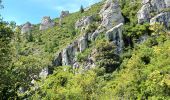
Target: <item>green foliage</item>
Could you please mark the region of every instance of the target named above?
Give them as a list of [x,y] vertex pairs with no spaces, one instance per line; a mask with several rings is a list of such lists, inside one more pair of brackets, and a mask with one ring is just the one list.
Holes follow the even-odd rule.
[[114,44],[107,42],[109,41],[103,40],[101,40],[97,42],[96,46],[97,52],[95,56],[96,62],[98,66],[103,67],[106,69],[106,72],[112,72],[117,68],[120,63],[120,61],[119,56],[115,54]]

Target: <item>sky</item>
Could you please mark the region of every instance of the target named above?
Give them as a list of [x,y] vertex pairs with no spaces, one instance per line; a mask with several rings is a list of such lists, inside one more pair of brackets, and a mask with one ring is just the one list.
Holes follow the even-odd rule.
[[40,23],[43,16],[49,16],[52,18],[60,17],[59,16],[61,11],[63,10],[67,10],[71,12],[74,12],[79,10],[81,5],[83,5],[84,8],[89,6],[102,0],[2,0],[2,4],[4,5],[4,9],[0,10],[0,13],[5,21],[15,21],[18,25],[23,24],[28,21],[34,24]]

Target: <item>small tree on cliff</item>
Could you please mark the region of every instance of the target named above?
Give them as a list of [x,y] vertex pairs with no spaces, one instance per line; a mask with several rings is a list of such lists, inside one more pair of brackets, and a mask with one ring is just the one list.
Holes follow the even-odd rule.
[[81,4],[80,11],[82,14],[84,11],[84,9],[82,5]]

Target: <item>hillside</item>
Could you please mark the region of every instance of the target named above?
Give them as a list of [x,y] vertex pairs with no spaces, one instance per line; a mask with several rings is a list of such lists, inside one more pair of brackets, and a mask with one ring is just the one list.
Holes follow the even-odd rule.
[[[62,11],[60,18],[51,19],[47,16],[44,16],[40,24],[34,25],[28,22],[20,26],[12,27],[12,25],[1,21],[0,32],[7,34],[0,37],[1,45],[1,72],[0,99],[4,100],[8,99],[45,100],[130,100],[128,99],[137,100],[170,100],[170,30],[170,4],[169,0],[104,0],[89,7],[85,9],[81,7],[80,11],[73,13],[69,13],[69,11]],[[8,59],[4,59],[4,55]],[[2,46],[7,45],[6,48]]]

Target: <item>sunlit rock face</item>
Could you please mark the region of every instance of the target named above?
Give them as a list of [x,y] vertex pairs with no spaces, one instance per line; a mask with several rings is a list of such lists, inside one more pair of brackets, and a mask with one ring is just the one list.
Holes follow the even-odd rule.
[[124,44],[122,35],[123,27],[123,23],[120,23],[120,24],[112,28],[106,32],[106,38],[110,41],[114,43],[116,47],[116,53],[121,53],[123,49]]
[[[143,6],[141,8],[138,12],[137,15],[138,19],[138,23],[140,24],[146,22],[150,22],[150,19],[156,16],[165,11],[168,12],[167,8],[168,10],[170,7],[170,0],[143,0],[142,3]],[[165,22],[164,20],[163,22]]]
[[84,28],[90,24],[91,24],[93,20],[93,16],[84,16],[83,18],[79,20],[75,23],[75,27],[76,29],[80,28]]
[[54,27],[55,23],[52,21],[50,17],[47,16],[43,17],[43,18],[40,25],[40,30],[45,30],[49,28]]
[[121,10],[119,4],[117,0],[107,0],[105,4],[101,10],[100,13],[101,18],[102,16],[102,21],[101,25],[105,27],[107,28],[105,29],[109,29],[116,25],[117,25],[124,22],[124,19],[121,13]]
[[30,22],[25,23],[22,27],[21,32],[22,34],[30,32],[32,29],[33,28]]

